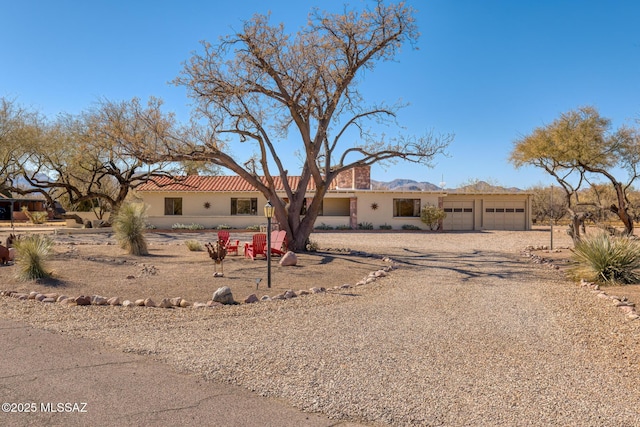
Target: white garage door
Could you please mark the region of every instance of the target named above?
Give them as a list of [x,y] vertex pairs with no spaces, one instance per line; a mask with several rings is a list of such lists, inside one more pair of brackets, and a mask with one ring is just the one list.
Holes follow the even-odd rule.
[[525,211],[526,203],[523,201],[495,202],[485,202],[483,222],[485,229],[504,230],[526,230],[526,218]]
[[446,214],[446,216],[443,222],[443,226],[444,230],[453,230],[457,231],[472,230],[474,229],[474,216],[473,209],[474,201],[445,201],[443,204],[443,208]]

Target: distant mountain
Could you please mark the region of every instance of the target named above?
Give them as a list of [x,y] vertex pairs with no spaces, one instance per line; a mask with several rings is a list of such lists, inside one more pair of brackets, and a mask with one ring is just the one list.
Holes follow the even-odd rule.
[[[409,179],[396,179],[387,182],[381,181],[371,180],[372,189],[376,190],[405,191],[440,191],[441,189],[438,185],[428,182],[420,182]],[[459,193],[484,192],[518,192],[523,190],[515,187],[509,187],[495,186],[483,181],[478,181],[478,182],[458,188],[445,188],[445,191]]]
[[414,180],[408,179],[394,179],[394,180],[387,182],[371,180],[372,189],[385,189],[393,191],[436,191],[440,190],[440,187],[434,184],[427,182],[418,182]]

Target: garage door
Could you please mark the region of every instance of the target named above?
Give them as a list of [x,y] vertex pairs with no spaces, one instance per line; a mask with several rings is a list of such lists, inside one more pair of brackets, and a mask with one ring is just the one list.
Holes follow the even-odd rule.
[[457,202],[453,201],[445,201],[443,206],[446,216],[443,222],[443,226],[444,230],[453,230],[457,231],[470,230],[474,230],[474,216],[473,209],[474,201],[461,201]]
[[526,203],[523,201],[512,201],[508,202],[485,202],[483,225],[485,229],[504,230],[526,230],[526,220],[525,209]]

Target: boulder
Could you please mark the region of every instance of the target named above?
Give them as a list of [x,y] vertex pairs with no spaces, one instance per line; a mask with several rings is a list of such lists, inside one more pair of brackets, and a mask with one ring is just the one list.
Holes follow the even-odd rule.
[[224,286],[217,289],[213,294],[212,301],[224,304],[236,304],[233,298],[231,290],[228,286]]
[[169,298],[163,298],[159,304],[158,306],[161,308],[172,308],[174,307]]
[[289,252],[285,253],[279,263],[282,266],[293,266],[297,265],[297,257],[295,253],[291,251],[287,251]]
[[119,297],[112,297],[107,300],[107,304],[112,306],[116,306],[121,305],[121,301]]
[[156,305],[154,301],[150,298],[146,298],[144,301],[144,306],[147,307],[156,307]]

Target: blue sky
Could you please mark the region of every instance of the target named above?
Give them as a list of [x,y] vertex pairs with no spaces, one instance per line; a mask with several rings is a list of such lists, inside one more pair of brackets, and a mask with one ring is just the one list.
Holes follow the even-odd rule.
[[[633,0],[546,0],[528,1],[496,0],[408,0],[418,12],[416,16],[421,33],[418,50],[404,49],[396,62],[381,64],[364,77],[361,88],[367,101],[406,102],[410,105],[400,112],[399,119],[405,133],[422,134],[427,130],[456,134],[447,158],[438,156],[432,169],[407,163],[372,170],[372,179],[382,180],[404,178],[439,183],[443,178],[449,188],[477,179],[523,188],[552,182],[542,171],[532,168],[515,170],[507,161],[514,140],[554,120],[560,113],[586,105],[593,105],[616,126],[637,124],[640,114],[640,2]],[[292,31],[305,24],[308,12],[314,4],[338,12],[345,2],[236,0],[232,2],[196,1],[0,0],[0,26],[4,35],[0,48],[0,94],[53,118],[59,112],[80,113],[102,98],[116,101],[155,96],[164,99],[167,110],[175,111],[180,120],[187,121],[189,110],[185,89],[168,84],[181,72],[182,64],[200,47],[199,40],[214,42],[221,36],[230,34],[255,13],[272,12],[272,23],[283,22]]]

